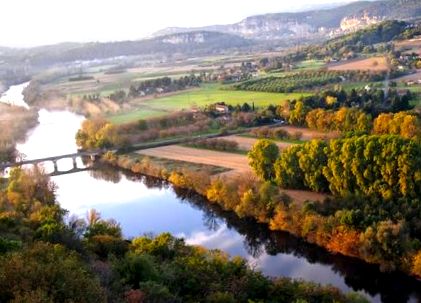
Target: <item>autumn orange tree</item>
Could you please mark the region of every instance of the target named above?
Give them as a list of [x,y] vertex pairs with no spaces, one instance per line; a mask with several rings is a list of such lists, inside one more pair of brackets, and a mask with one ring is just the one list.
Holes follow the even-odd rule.
[[318,108],[308,112],[305,118],[307,127],[318,130],[323,131],[333,131],[335,130],[343,132],[348,132],[353,131],[364,132],[368,133],[371,129],[372,125],[372,120],[370,116],[362,111],[354,108],[349,108],[343,107],[336,111]]
[[415,115],[410,113],[404,112],[400,112],[395,114],[389,113],[385,113],[381,114],[374,120],[373,133],[376,134],[391,134],[400,135],[405,138],[411,139],[415,138],[419,138],[421,135],[421,124],[419,118]]

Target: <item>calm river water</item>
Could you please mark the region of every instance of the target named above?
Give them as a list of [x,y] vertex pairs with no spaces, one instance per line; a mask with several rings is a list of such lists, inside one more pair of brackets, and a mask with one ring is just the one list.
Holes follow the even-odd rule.
[[[124,173],[112,168],[103,167],[94,170],[52,177],[58,187],[57,192],[58,202],[73,215],[85,216],[88,209],[95,208],[100,212],[103,218],[113,218],[120,222],[125,236],[130,238],[147,233],[169,232],[185,239],[187,243],[220,249],[232,255],[239,255],[247,259],[252,266],[270,276],[284,276],[333,285],[345,291],[356,291],[364,294],[374,302],[421,302],[421,283],[402,274],[391,274],[381,273],[378,268],[353,259],[329,254],[324,250],[304,242],[286,233],[269,232],[266,226],[258,224],[251,220],[241,220],[233,214],[222,211],[206,202],[202,197],[179,190],[160,180]],[[84,117],[65,111],[48,111],[42,108],[39,112],[39,125],[29,133],[26,142],[18,145],[18,150],[26,155],[27,159],[72,153],[76,152],[75,134]],[[24,105],[21,91],[26,85],[20,85],[18,90],[13,86],[6,94],[9,102],[12,98],[14,103]],[[72,161],[66,159],[58,161],[59,170],[67,170],[72,168]],[[52,170],[52,164],[46,162],[45,167],[47,171]],[[83,165],[80,160],[79,167]]]

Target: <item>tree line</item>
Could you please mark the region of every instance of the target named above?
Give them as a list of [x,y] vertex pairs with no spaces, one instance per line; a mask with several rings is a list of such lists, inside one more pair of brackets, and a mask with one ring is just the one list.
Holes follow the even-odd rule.
[[406,111],[412,109],[410,102],[414,97],[410,91],[400,92],[390,89],[386,95],[382,89],[353,89],[348,92],[342,89],[336,90],[327,90],[311,96],[303,97],[297,100],[288,100],[283,104],[277,107],[276,114],[294,125],[300,126],[304,125],[307,114],[314,109],[337,110],[344,107],[363,112],[373,117],[377,117],[381,113]]
[[308,189],[319,192],[330,192],[336,195],[345,196],[351,193],[355,193],[367,196],[377,196],[385,200],[416,197],[421,194],[421,145],[412,140],[393,135],[374,135],[331,140],[329,143],[315,140],[304,144],[287,148],[265,174],[263,178],[270,174],[280,187],[291,188]]
[[202,81],[201,77],[193,74],[181,77],[177,79],[173,79],[169,77],[165,77],[147,80],[132,84],[129,89],[128,96],[133,97],[137,97],[141,96],[154,94],[159,93],[165,93],[174,91],[183,90],[190,87],[198,87]]
[[[229,130],[234,130],[240,127],[248,127],[262,125],[272,122],[271,117],[264,112],[250,111],[251,107],[247,104],[247,106],[239,106],[234,108],[235,112],[229,114],[229,119],[223,116],[216,116],[211,112],[198,113],[186,112],[179,112],[160,117],[117,125],[106,120],[97,118],[85,120],[76,135],[76,139],[77,145],[84,149],[95,148],[124,147],[135,143],[152,141],[154,140],[179,136],[188,136],[201,133],[207,133],[213,131],[225,132]],[[243,112],[241,108],[246,108],[247,112]]]

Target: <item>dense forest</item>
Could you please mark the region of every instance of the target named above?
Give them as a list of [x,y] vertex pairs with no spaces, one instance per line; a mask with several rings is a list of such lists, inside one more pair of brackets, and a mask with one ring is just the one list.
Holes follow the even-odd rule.
[[[396,39],[401,38],[404,33],[408,33],[407,30],[411,28],[411,24],[401,21],[386,21],[350,34],[336,38],[325,43],[320,46],[310,46],[306,49],[307,57],[312,58],[324,59],[327,57],[333,57],[340,58],[345,54],[350,52],[357,53],[368,53],[377,51],[373,47],[373,46],[380,43],[388,43]],[[383,51],[387,49],[384,47]]]

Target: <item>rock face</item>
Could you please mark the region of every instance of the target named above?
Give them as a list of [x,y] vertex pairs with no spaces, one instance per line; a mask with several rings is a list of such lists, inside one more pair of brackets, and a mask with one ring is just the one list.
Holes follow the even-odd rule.
[[384,18],[377,16],[370,17],[367,13],[362,17],[345,17],[341,22],[340,26],[340,30],[344,32],[349,32],[356,31],[363,28],[367,26],[376,24],[382,21]]
[[248,18],[238,23],[231,26],[226,29],[232,34],[236,34],[248,38],[261,40],[280,39],[291,37],[300,38],[306,38],[318,31],[314,27],[307,23],[302,23],[296,20],[292,20],[280,21],[272,19],[268,19],[259,17],[251,17],[253,18]]
[[381,1],[366,1],[354,2],[346,5],[328,9],[305,11],[307,12],[270,14],[250,17],[245,19],[238,23],[226,25],[210,26],[195,28],[168,28],[155,33],[156,36],[195,31],[215,31],[237,35],[246,38],[258,40],[291,39],[289,40],[317,39],[330,38],[335,36],[352,32],[384,20],[394,19],[401,20],[410,20],[421,15],[421,0],[383,0]]
[[192,33],[178,34],[168,36],[163,38],[162,41],[163,43],[178,44],[202,43],[206,42],[205,41],[205,35],[202,33],[198,32],[196,33]]

